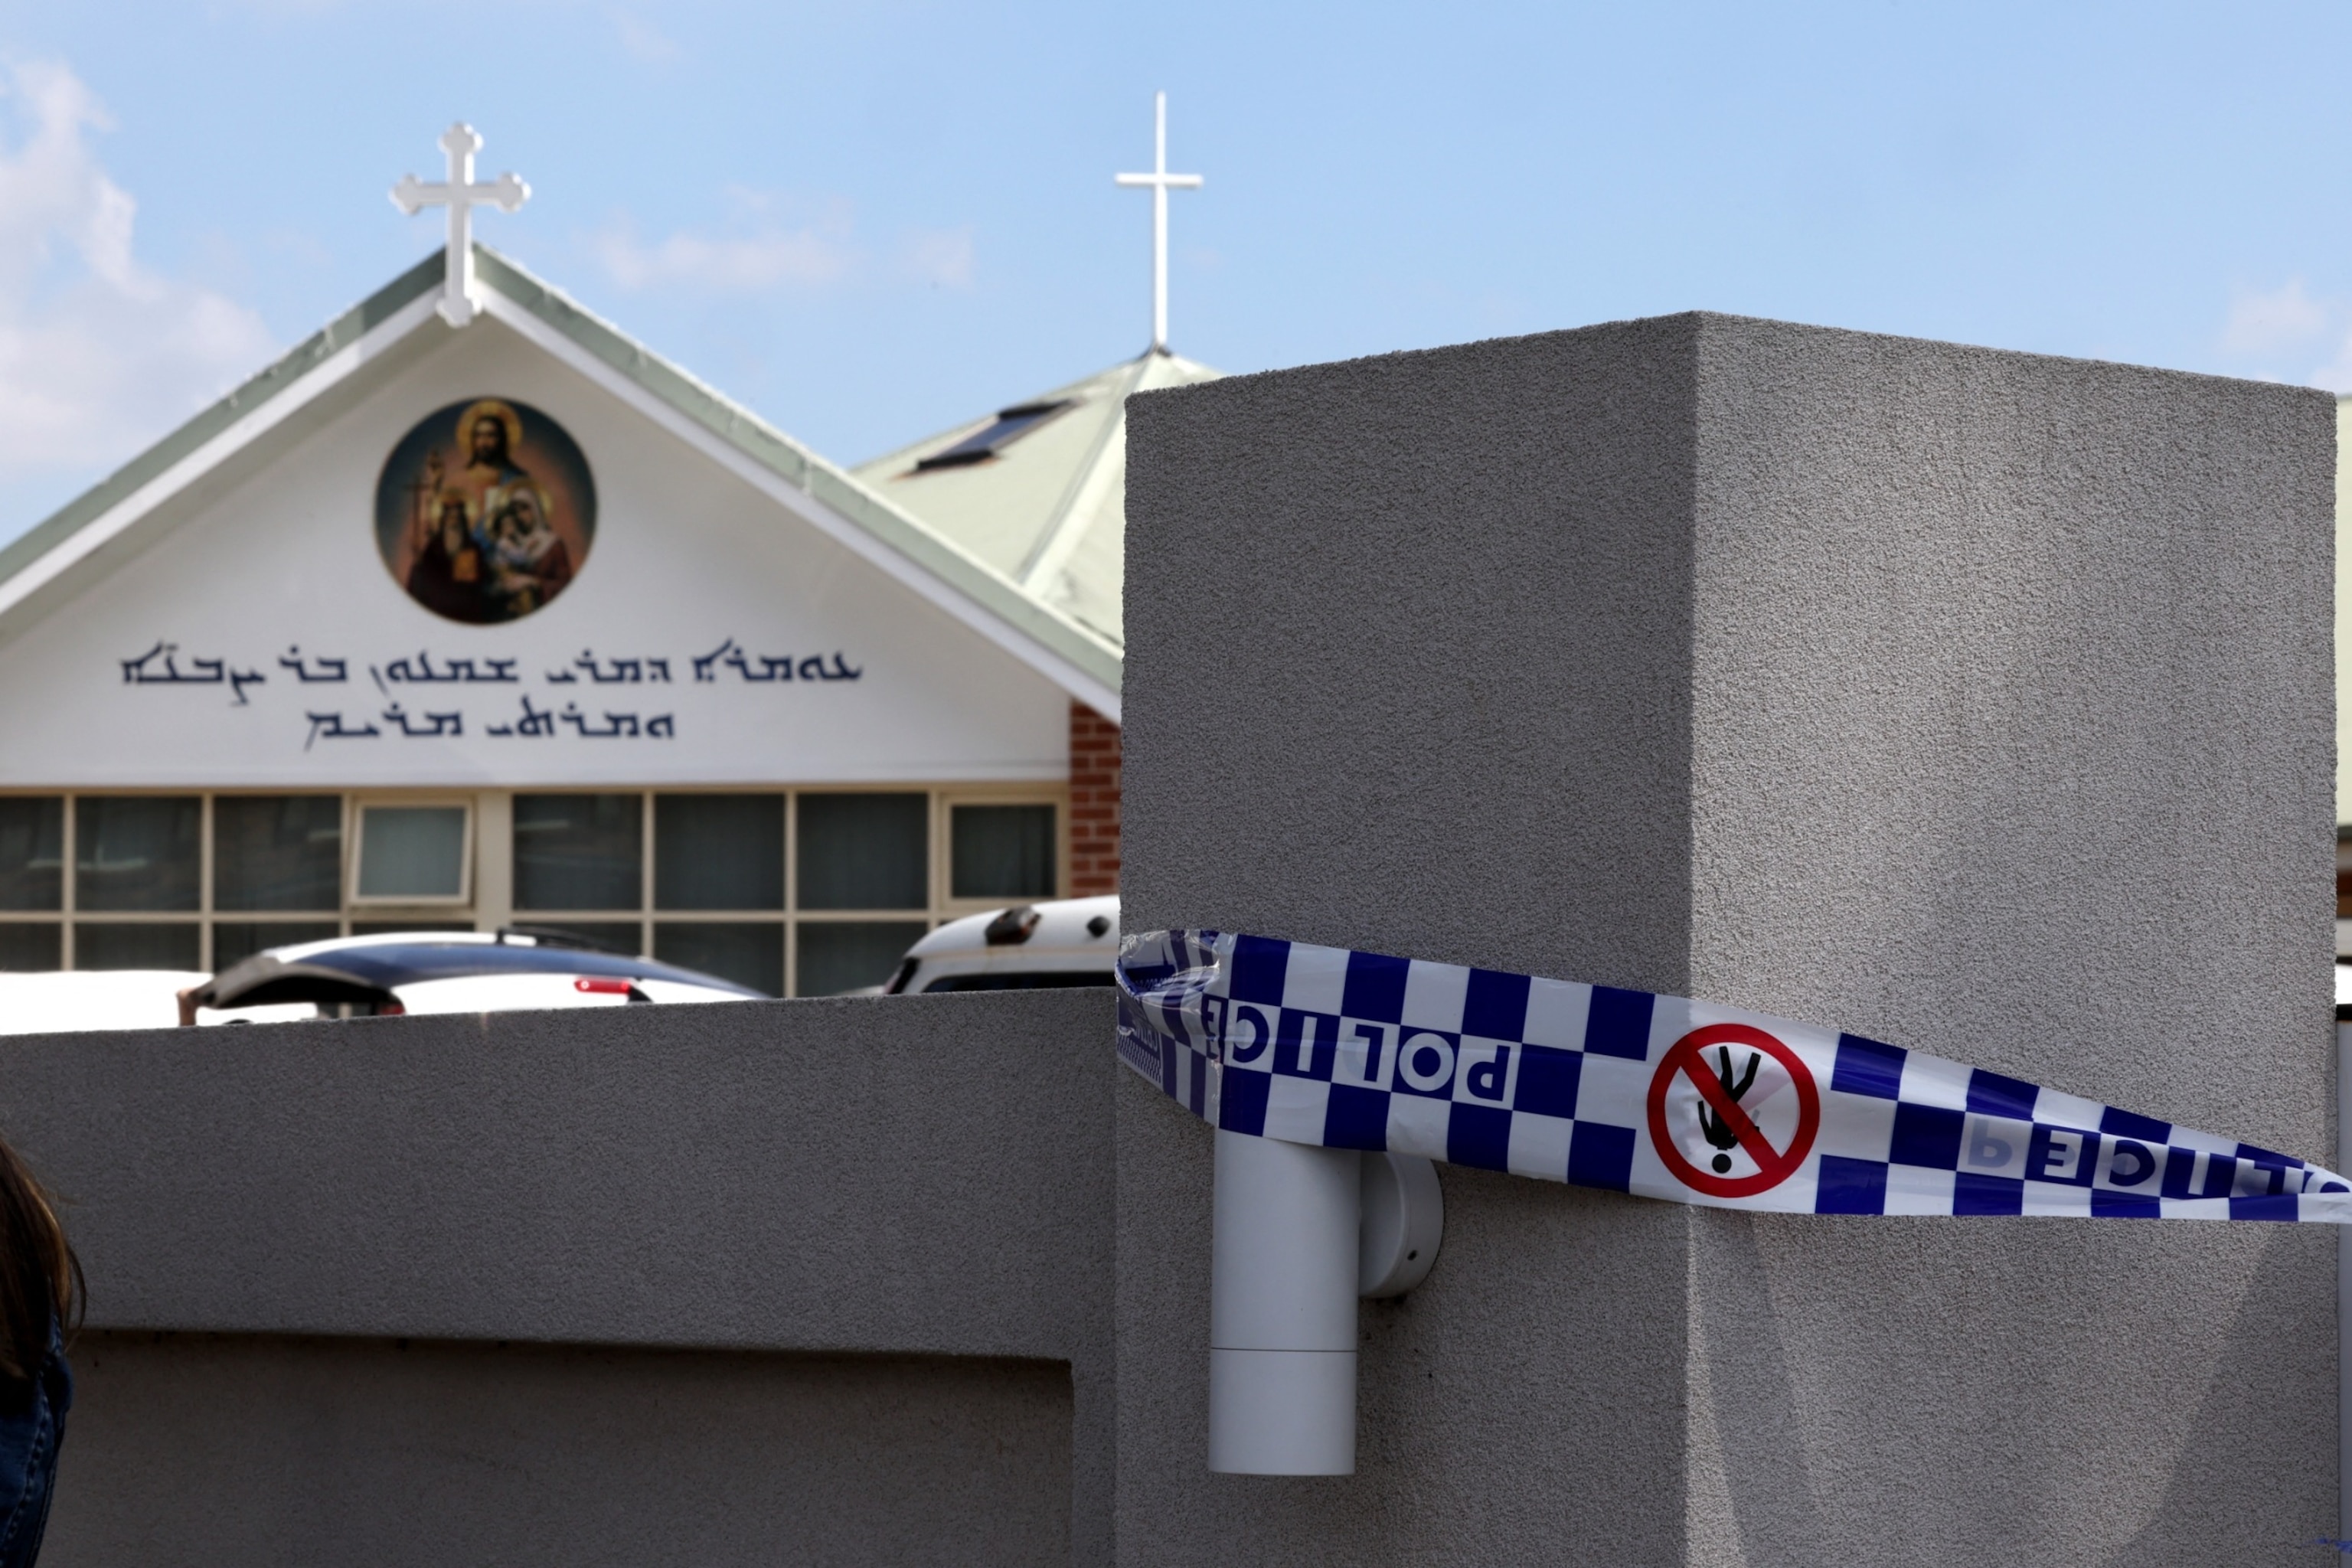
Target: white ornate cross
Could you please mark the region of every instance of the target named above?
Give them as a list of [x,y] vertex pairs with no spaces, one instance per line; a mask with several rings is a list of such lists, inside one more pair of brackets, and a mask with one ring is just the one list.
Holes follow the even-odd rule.
[[453,328],[466,325],[476,312],[473,291],[474,272],[470,230],[471,209],[486,204],[510,214],[520,208],[530,194],[526,183],[510,172],[489,183],[474,183],[473,158],[483,141],[470,126],[458,121],[441,136],[438,142],[447,154],[447,178],[444,183],[422,183],[412,174],[404,174],[389,195],[403,213],[413,216],[426,205],[441,205],[448,208],[445,289],[438,311]]
[[1114,176],[1118,186],[1150,187],[1153,193],[1154,260],[1153,351],[1166,353],[1168,346],[1168,191],[1171,188],[1200,188],[1204,182],[1201,175],[1170,174],[1166,168],[1165,91],[1156,94],[1156,153],[1154,171],[1149,174],[1120,174]]

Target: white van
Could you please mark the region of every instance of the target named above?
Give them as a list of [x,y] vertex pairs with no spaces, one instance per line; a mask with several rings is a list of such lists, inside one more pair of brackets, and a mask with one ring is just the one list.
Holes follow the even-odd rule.
[[1119,900],[1112,895],[1020,905],[961,919],[934,930],[909,949],[891,980],[881,989],[885,994],[1081,986],[1110,986],[1118,946]]

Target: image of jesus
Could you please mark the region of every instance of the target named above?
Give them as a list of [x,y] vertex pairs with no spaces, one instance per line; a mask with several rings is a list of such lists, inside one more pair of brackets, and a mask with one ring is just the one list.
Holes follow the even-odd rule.
[[515,455],[522,443],[522,424],[516,411],[502,400],[482,399],[469,405],[457,422],[457,451],[467,458],[457,473],[436,481],[436,472],[442,465],[438,449],[426,456],[426,483],[445,485],[462,493],[478,527],[487,522],[490,493],[532,478],[519,463]]
[[415,603],[446,619],[481,626],[513,621],[547,606],[576,576],[593,536],[595,495],[583,455],[565,431],[543,413],[499,397],[478,397],[446,406],[414,426],[388,459],[379,483],[378,541],[395,580]]

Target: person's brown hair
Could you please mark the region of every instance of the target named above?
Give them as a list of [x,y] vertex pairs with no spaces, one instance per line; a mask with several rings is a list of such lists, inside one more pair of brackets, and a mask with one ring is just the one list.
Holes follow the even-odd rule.
[[19,1384],[37,1374],[47,1357],[52,1319],[65,1334],[78,1328],[85,1293],[80,1267],[47,1196],[15,1152],[0,1140],[0,1374]]

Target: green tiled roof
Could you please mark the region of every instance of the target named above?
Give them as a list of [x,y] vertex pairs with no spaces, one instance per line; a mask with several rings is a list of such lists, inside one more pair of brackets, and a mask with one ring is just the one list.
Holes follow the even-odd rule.
[[1060,404],[1064,407],[980,462],[924,468],[917,465],[991,426],[994,415],[940,433],[856,467],[855,475],[876,492],[959,545],[1034,598],[1114,646],[1123,645],[1122,605],[1126,399],[1130,394],[1216,379],[1221,373],[1179,356],[1154,351],[1012,407]]

